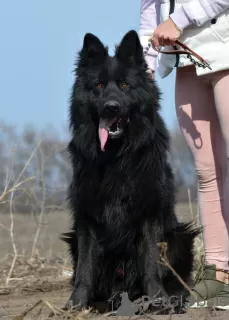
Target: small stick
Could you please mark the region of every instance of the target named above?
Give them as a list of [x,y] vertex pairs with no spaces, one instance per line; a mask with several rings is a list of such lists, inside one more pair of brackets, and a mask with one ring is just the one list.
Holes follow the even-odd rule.
[[[163,243],[158,243],[158,246],[162,249],[162,253],[160,253],[160,257],[162,261],[163,262],[158,262],[158,263],[163,265],[167,267],[171,270],[175,277],[177,277],[177,278],[183,286],[187,289],[191,296],[194,296],[194,294],[189,287],[182,279],[172,267],[169,262],[167,256],[167,252],[168,246],[166,242],[161,242]],[[198,320],[198,319],[192,309],[191,311],[194,317]]]
[[55,306],[54,308],[48,301],[42,300],[42,302],[54,313],[52,314],[56,316],[57,314],[55,310]]
[[26,315],[39,305],[44,301],[40,300],[39,301],[35,303],[32,307],[29,308],[25,311],[19,315],[14,317],[12,320],[23,320]]
[[167,253],[167,243],[163,242],[161,243],[160,243],[157,245],[161,248],[162,252],[161,254],[160,252],[160,257],[162,262],[159,261],[158,263],[163,265],[169,268],[172,272],[177,278],[183,286],[187,289],[191,296],[193,293],[189,287],[182,279],[173,268],[168,261],[166,251]]
[[10,196],[10,220],[11,218],[10,232],[11,240],[13,248],[14,254],[13,260],[9,271],[6,279],[6,283],[7,287],[9,284],[10,278],[11,280],[11,275],[12,275],[16,260],[17,260],[18,256],[17,248],[15,244],[14,235],[14,224],[13,207],[13,200],[14,192],[12,192]]

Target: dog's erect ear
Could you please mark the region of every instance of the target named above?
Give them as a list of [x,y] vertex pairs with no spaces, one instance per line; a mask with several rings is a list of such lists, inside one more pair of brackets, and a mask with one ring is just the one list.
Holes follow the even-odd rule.
[[125,63],[135,63],[139,64],[143,63],[144,59],[143,54],[143,49],[141,45],[139,37],[136,31],[132,30],[131,30],[124,36],[116,50],[116,57],[121,61]]
[[94,35],[90,33],[87,33],[84,38],[83,47],[80,54],[82,60],[87,64],[94,65],[101,64],[104,60],[107,57],[108,53],[107,49],[99,39]]

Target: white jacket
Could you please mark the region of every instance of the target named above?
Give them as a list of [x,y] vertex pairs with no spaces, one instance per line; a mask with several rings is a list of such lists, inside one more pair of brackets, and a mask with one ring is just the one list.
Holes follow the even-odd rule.
[[[214,18],[200,25],[192,24],[185,28],[179,39],[181,41],[202,57],[209,63],[212,70],[196,66],[197,75],[201,75],[222,70],[229,69],[229,9],[227,9]],[[172,71],[175,66],[180,67],[191,65],[191,61],[184,55],[179,55],[179,62],[176,66],[177,59],[176,55],[168,55],[159,53],[156,60],[156,65],[159,75],[163,78],[167,76]],[[170,4],[170,0],[158,0],[161,2],[160,13],[161,22],[169,18]],[[181,6],[193,0],[175,0],[175,11],[180,9]],[[206,12],[204,11],[198,11],[198,21],[204,20],[206,21]],[[165,50],[174,50],[174,47],[167,46],[162,49]],[[228,8],[229,6],[229,0],[228,1]],[[198,61],[194,56],[193,58]]]

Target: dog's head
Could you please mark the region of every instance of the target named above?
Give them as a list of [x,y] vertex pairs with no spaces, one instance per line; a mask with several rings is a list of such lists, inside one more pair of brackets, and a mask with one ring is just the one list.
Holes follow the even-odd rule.
[[[88,112],[92,113],[93,119],[96,123],[100,142],[100,146],[103,152],[108,139],[121,139],[128,131],[134,118],[138,114],[151,113],[151,118],[153,114],[153,99],[158,100],[155,93],[153,98],[153,83],[146,71],[147,67],[143,55],[143,50],[138,35],[135,31],[129,31],[123,38],[120,43],[116,48],[114,57],[109,57],[107,49],[97,37],[89,33],[85,35],[84,40],[83,47],[80,53],[77,69],[78,87],[87,93],[86,104],[89,108]],[[150,103],[151,108],[146,110]]]

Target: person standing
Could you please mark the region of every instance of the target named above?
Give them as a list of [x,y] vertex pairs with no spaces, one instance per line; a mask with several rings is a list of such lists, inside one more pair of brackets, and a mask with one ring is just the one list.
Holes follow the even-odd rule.
[[[193,308],[207,306],[214,299],[216,308],[229,309],[229,287],[228,283],[229,273],[229,194],[228,171],[229,145],[229,0],[141,0],[140,27],[139,34],[143,49],[146,49],[150,37],[153,45],[146,54],[145,59],[148,65],[148,70],[154,80],[155,69],[157,70],[161,78],[167,77],[176,67],[175,99],[177,119],[182,133],[193,156],[198,180],[198,193],[201,223],[203,228],[203,233],[205,252],[205,260],[204,271],[192,289],[196,299],[189,305]],[[164,50],[177,50],[176,40],[178,39],[206,60],[211,68],[203,68],[195,64],[185,55],[168,55],[161,53],[154,49],[160,47]]]

